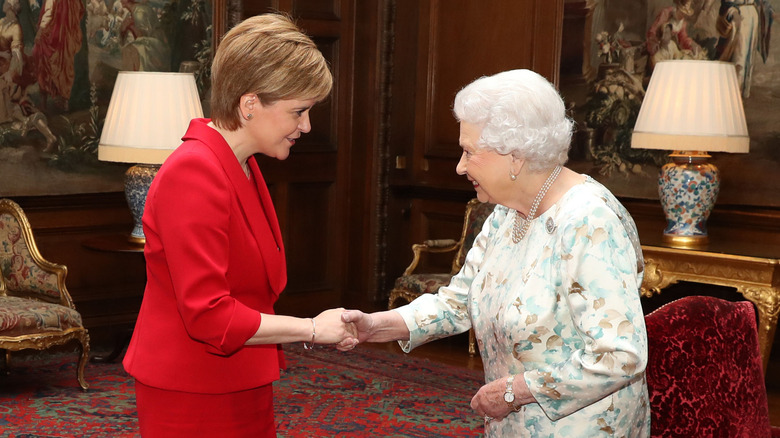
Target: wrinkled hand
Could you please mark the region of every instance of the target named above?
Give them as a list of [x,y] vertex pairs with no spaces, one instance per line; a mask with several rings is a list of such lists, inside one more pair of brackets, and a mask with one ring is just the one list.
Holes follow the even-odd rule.
[[[487,416],[492,417],[492,420],[501,420],[514,411],[504,400],[504,396],[506,389],[506,383],[509,376],[505,376],[481,387],[477,393],[472,399],[471,406],[480,416]],[[524,379],[522,372],[515,374],[513,386],[513,391],[515,395],[514,406],[522,406],[531,403],[535,403],[536,400],[530,391]]]
[[[495,380],[481,387],[471,401],[470,407],[480,416],[487,416],[491,417],[495,420],[500,420],[507,416],[512,411],[504,400],[504,394],[506,390],[506,383],[507,377]],[[517,377],[514,382],[517,382]]]
[[346,342],[347,345],[356,343],[357,331],[355,324],[348,323],[342,320],[341,316],[345,309],[341,308],[337,308],[324,311],[314,318],[316,325],[316,335],[314,341],[317,344],[338,344],[337,347]]
[[374,318],[371,314],[367,314],[359,310],[347,310],[342,313],[342,320],[346,323],[353,324],[356,329],[356,335],[359,342],[364,342],[372,336],[375,328],[374,323]]
[[360,342],[364,342],[371,336],[374,325],[374,320],[372,314],[367,314],[359,310],[347,310],[342,313],[341,318],[343,322],[355,328],[355,338],[347,339],[337,345],[337,349],[341,351],[348,351],[354,349]]

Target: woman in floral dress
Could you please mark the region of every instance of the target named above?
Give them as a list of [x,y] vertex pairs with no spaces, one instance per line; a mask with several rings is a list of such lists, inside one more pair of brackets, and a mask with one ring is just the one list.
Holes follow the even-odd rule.
[[650,414],[645,376],[647,338],[639,294],[644,265],[635,224],[626,210],[608,190],[593,179],[564,167],[574,123],[566,117],[564,102],[546,79],[528,70],[512,70],[476,80],[457,94],[453,110],[460,124],[460,145],[464,151],[455,170],[472,182],[479,201],[498,204],[475,241],[460,272],[436,294],[425,294],[405,307],[369,315],[354,309],[344,313],[343,320],[358,324],[360,342],[384,342],[398,339],[406,352],[419,345],[474,328],[484,366],[486,383],[471,400],[472,409],[485,419],[486,437],[543,437],[649,436]]

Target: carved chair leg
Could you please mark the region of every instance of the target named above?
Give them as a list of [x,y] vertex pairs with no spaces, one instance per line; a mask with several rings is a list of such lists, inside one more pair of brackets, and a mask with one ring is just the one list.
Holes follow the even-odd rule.
[[476,354],[476,346],[474,329],[472,327],[469,331],[469,341],[468,348],[469,356],[473,358]]
[[88,390],[89,386],[85,379],[84,372],[85,366],[89,359],[90,348],[89,345],[89,335],[86,329],[83,335],[79,339],[80,344],[81,348],[81,352],[78,363],[77,374],[77,378],[80,385],[84,392]]

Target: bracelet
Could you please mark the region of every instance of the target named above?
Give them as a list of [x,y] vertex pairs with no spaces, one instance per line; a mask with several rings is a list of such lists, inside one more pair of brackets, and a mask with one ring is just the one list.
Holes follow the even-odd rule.
[[303,343],[304,349],[308,350],[312,350],[314,348],[314,344],[316,333],[316,324],[315,319],[311,318],[308,318],[311,320],[312,324],[312,337],[310,343],[307,344],[306,342]]

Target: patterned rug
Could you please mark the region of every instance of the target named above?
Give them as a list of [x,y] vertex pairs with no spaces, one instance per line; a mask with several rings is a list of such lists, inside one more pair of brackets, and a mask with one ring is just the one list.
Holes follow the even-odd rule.
[[[285,349],[288,368],[274,386],[278,437],[477,437],[483,434],[482,420],[469,407],[470,399],[483,383],[483,373],[449,366],[400,354],[364,348],[346,354],[325,347],[308,352],[298,345],[286,345]],[[87,365],[86,376],[91,389],[85,393],[79,388],[75,376],[76,353],[53,355],[13,356],[10,375],[0,377],[0,437],[29,438],[82,437],[138,437],[133,382],[118,363]]]

